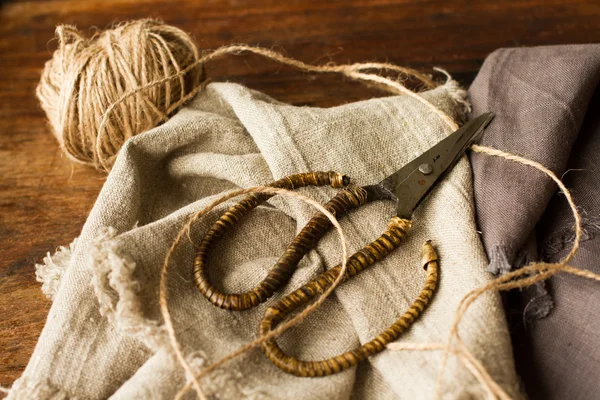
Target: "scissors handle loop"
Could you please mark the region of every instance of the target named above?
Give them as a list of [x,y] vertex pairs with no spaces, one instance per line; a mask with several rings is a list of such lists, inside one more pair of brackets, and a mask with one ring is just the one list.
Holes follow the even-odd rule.
[[[384,350],[387,344],[395,340],[412,325],[428,305],[437,287],[438,279],[438,257],[430,242],[426,242],[423,246],[422,253],[422,265],[427,271],[425,284],[419,295],[404,314],[389,327],[372,340],[355,349],[325,360],[313,361],[303,361],[286,354],[274,340],[267,341],[262,344],[262,349],[266,356],[278,367],[288,373],[302,377],[319,377],[334,374],[354,366],[360,361],[365,359]],[[307,284],[286,296],[273,306],[268,308],[259,326],[259,334],[264,336],[273,329],[295,310],[307,304],[330,287],[338,276],[342,267],[339,265],[321,274]],[[401,239],[406,233],[410,226],[410,221],[394,217],[390,223],[389,227],[379,238],[350,257],[347,262],[347,271],[343,281],[347,280],[364,270],[390,253],[400,244]]]
[[[209,282],[207,271],[207,259],[209,252],[222,237],[231,228],[253,209],[274,195],[253,193],[232,206],[216,221],[205,235],[197,249],[194,264],[194,280],[201,293],[213,304],[224,309],[240,311],[258,306],[287,284],[302,258],[311,250],[332,226],[331,221],[323,214],[319,212],[314,215],[289,246],[262,282],[248,292],[230,294],[222,293]],[[382,351],[388,343],[395,340],[410,327],[428,305],[437,286],[438,276],[438,266],[437,255],[430,242],[426,242],[423,247],[423,265],[427,272],[425,285],[419,295],[404,314],[381,334],[356,349],[328,359],[319,361],[303,361],[286,354],[273,339],[262,344],[262,351],[277,366],[288,373],[303,377],[313,377],[330,375],[354,366],[360,361]],[[268,186],[293,190],[300,187],[329,185],[335,188],[342,188],[324,207],[338,217],[349,210],[386,197],[373,186],[358,187],[349,184],[349,179],[341,174],[330,171],[298,174],[282,178]],[[341,264],[319,275],[308,283],[283,298],[267,309],[259,325],[259,335],[265,335],[271,331],[291,313],[306,305],[329,288],[341,273]],[[391,219],[388,229],[375,240],[355,253],[348,259],[346,272],[341,281],[344,282],[381,260],[398,248],[411,226],[411,221],[396,216]]]
[[[277,291],[287,284],[301,259],[312,249],[331,226],[329,219],[322,213],[316,213],[297,236],[267,275],[264,280],[251,290],[245,293],[226,294],[221,292],[209,282],[207,270],[207,260],[209,252],[228,230],[252,210],[273,196],[268,194],[251,194],[229,208],[213,225],[203,238],[196,252],[194,263],[194,280],[201,293],[216,306],[229,310],[241,311],[255,307],[269,298]],[[307,186],[322,186],[329,185],[335,188],[347,186],[350,180],[344,175],[330,171],[328,172],[315,172],[292,175],[274,182],[268,186],[280,188],[291,189]],[[341,214],[350,209],[366,203],[366,192],[358,187],[346,187],[330,200],[324,207],[334,214]]]

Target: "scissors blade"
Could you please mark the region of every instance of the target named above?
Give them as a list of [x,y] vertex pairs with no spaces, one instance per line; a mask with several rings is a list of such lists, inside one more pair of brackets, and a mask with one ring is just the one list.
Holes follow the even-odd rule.
[[442,140],[418,157],[393,174],[381,181],[379,185],[385,190],[394,194],[398,202],[397,215],[402,218],[410,219],[413,211],[441,179],[440,178],[453,167],[471,144],[477,139],[494,117],[494,114],[487,112],[469,121],[459,129]]

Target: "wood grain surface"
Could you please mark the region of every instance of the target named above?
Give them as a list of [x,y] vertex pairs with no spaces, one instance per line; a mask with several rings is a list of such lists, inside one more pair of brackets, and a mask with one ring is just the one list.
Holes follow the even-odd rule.
[[[465,85],[471,82],[487,54],[500,47],[600,42],[600,3],[596,0],[582,1],[532,0],[460,1],[377,0],[371,1],[240,1],[193,0],[187,1],[124,0],[104,1],[60,0],[0,1],[0,386],[9,386],[24,370],[45,322],[51,303],[43,295],[34,273],[34,264],[59,245],[66,245],[78,234],[105,180],[104,175],[92,169],[71,164],[60,152],[34,94],[41,70],[55,48],[54,28],[59,23],[73,24],[89,34],[119,21],[148,17],[159,18],[191,33],[203,50],[234,43],[257,44],[285,51],[287,55],[312,63],[375,61],[387,61],[427,71],[433,66],[445,68]],[[316,77],[287,68],[254,56],[227,57],[206,67],[210,79],[235,81],[265,92],[279,100],[294,104],[330,106],[378,95],[376,91],[334,76]]]

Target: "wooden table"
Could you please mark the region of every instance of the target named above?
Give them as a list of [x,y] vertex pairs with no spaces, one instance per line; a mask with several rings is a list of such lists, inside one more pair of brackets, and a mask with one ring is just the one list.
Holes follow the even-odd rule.
[[[89,33],[92,27],[104,28],[115,22],[146,17],[160,18],[193,34],[200,48],[207,49],[230,43],[250,43],[282,50],[288,55],[310,63],[375,61],[387,61],[427,71],[433,66],[445,68],[466,86],[472,81],[487,54],[500,47],[600,42],[600,4],[597,0],[457,1],[382,0],[366,1],[191,1],[122,0],[104,1],[60,0],[1,1],[0,17],[0,386],[9,386],[24,370],[44,324],[51,303],[43,295],[34,273],[34,264],[59,245],[66,245],[78,234],[106,177],[90,168],[71,164],[60,152],[34,94],[41,70],[55,48],[54,29],[58,23],[72,24]],[[376,95],[376,91],[334,76],[316,77],[287,68],[254,56],[231,57],[207,66],[208,75],[214,80],[232,80],[265,92],[279,100],[295,104],[330,106]]]

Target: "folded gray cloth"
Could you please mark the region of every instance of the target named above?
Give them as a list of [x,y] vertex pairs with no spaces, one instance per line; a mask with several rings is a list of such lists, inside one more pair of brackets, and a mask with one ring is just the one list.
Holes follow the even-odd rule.
[[[567,171],[564,180],[583,216],[585,233],[580,251],[570,264],[600,273],[600,243],[597,237],[600,225],[600,161],[599,94],[596,89],[600,80],[600,45],[570,45],[497,50],[488,57],[469,90],[474,115],[487,111],[496,112],[496,118],[484,133],[481,143],[535,160],[553,170],[559,177]],[[560,273],[546,285],[539,285],[522,292],[511,293],[508,310],[518,369],[532,398],[557,399],[596,399],[600,397],[600,338],[600,311],[595,300],[600,299],[600,285]],[[574,238],[572,214],[566,201],[549,178],[529,167],[480,154],[472,154],[476,211],[482,238],[490,259],[490,271],[500,273],[538,259],[556,262],[567,254]],[[544,318],[533,322],[531,318]],[[515,312],[514,305],[521,307]]]

